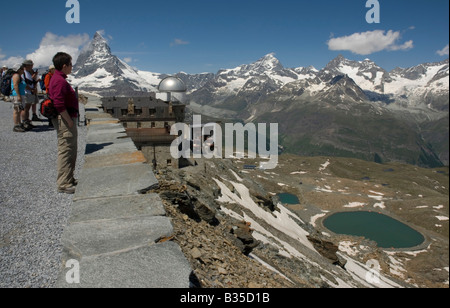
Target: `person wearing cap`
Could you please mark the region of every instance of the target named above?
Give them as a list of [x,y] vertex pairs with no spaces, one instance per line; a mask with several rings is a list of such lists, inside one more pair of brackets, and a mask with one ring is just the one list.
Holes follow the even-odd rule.
[[12,90],[11,95],[13,99],[13,119],[14,125],[13,132],[24,132],[30,129],[24,126],[24,123],[21,123],[21,118],[23,119],[24,110],[26,105],[26,97],[25,93],[26,83],[21,77],[24,71],[24,65],[15,65],[13,69],[15,72],[12,77],[11,88]]
[[25,91],[27,99],[27,105],[25,108],[25,114],[24,112],[25,117],[24,121],[26,122],[29,127],[34,128],[29,118],[29,112],[32,108],[33,116],[32,121],[40,121],[36,113],[36,104],[38,103],[37,94],[37,86],[36,88],[37,83],[36,79],[38,74],[33,69],[34,64],[32,60],[25,60],[22,65],[26,68],[25,69],[23,76],[24,79],[27,84],[26,90]]
[[55,71],[55,67],[54,65],[50,65],[49,68],[49,70],[45,77],[44,82],[45,87],[47,95],[49,93],[49,89],[50,81]]
[[2,68],[0,77],[3,78],[7,71],[8,71],[8,67],[4,65]]
[[58,52],[53,59],[53,63],[55,67],[55,71],[50,81],[49,88],[49,96],[53,101],[55,108],[59,114],[58,118],[52,119],[53,125],[57,131],[58,145],[57,174],[58,172],[57,181],[58,193],[74,194],[77,182],[74,177],[74,174],[78,150],[78,143],[77,121],[79,105],[75,92],[67,81],[67,77],[72,71],[72,58],[68,53]]

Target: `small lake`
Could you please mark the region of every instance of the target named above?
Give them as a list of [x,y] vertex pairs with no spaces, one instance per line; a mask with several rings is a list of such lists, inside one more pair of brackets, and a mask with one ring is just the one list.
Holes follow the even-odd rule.
[[423,243],[425,239],[422,234],[402,223],[388,216],[374,212],[362,212],[343,212],[334,214],[324,220],[323,225],[328,229],[337,234],[351,235],[356,236],[361,236],[374,241],[382,248],[409,248],[417,246]]
[[290,204],[295,205],[300,204],[300,202],[297,196],[292,194],[286,193],[282,193],[278,195],[280,202],[284,204]]

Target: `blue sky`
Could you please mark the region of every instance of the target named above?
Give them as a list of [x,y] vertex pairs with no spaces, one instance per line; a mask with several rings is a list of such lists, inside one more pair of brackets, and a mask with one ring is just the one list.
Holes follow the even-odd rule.
[[138,69],[161,73],[175,73],[181,71],[189,73],[216,72],[222,68],[233,68],[239,65],[254,62],[272,51],[285,67],[314,66],[319,70],[340,53],[353,61],[369,58],[387,70],[397,67],[409,67],[426,62],[442,61],[448,58],[449,28],[449,0],[379,0],[381,21],[378,25],[366,23],[366,0],[225,0],[144,1],[138,0],[117,1],[95,0],[78,0],[80,7],[80,24],[70,24],[66,22],[66,0],[49,0],[39,1],[23,0],[18,2],[8,1],[3,4],[3,16],[2,23],[6,28],[0,40],[0,64],[9,64],[31,57],[38,64],[47,65],[56,49],[65,49],[75,55],[99,29],[108,40],[113,53]]

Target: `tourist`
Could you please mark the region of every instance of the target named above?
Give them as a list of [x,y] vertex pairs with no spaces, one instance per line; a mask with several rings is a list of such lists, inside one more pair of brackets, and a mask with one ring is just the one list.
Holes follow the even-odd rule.
[[50,65],[48,73],[45,76],[44,80],[44,84],[46,91],[47,95],[49,93],[49,89],[50,81],[52,77],[55,72],[55,67],[54,65]]
[[32,60],[27,60],[22,63],[25,69],[23,76],[23,78],[27,84],[25,91],[27,100],[27,104],[24,111],[22,120],[24,123],[25,127],[30,128],[36,128],[30,121],[29,116],[30,109],[32,109],[33,115],[32,121],[40,121],[36,113],[36,104],[38,103],[37,92],[37,80],[36,82],[37,75],[37,71],[34,71],[33,68],[34,64]]
[[16,65],[14,68],[15,72],[12,78],[11,87],[12,91],[11,96],[13,99],[13,119],[14,125],[13,132],[24,132],[27,130],[21,122],[21,116],[24,111],[26,104],[26,97],[25,93],[26,83],[21,77],[24,72],[24,65]]
[[59,114],[58,119],[52,119],[54,127],[57,131],[58,145],[57,174],[57,185],[59,193],[74,194],[77,182],[74,177],[75,168],[77,157],[77,141],[78,135],[76,126],[78,114],[78,101],[75,92],[66,80],[68,75],[72,73],[72,58],[69,54],[60,52],[55,55],[53,59],[53,63],[56,69],[50,81],[49,88],[49,96],[53,101],[55,107]]
[[8,68],[5,64],[0,71],[0,78],[3,78],[6,74],[8,70]]
[[[54,65],[50,65],[48,73],[45,76],[44,81],[44,85],[47,96],[49,93],[50,82],[53,75],[55,71],[55,67]],[[53,128],[53,124],[51,120],[49,120],[49,128]]]

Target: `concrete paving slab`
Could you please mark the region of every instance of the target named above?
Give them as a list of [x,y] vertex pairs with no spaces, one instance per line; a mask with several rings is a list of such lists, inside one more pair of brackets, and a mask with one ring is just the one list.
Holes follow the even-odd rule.
[[73,202],[73,208],[69,223],[81,222],[85,222],[93,220],[112,219],[140,216],[165,216],[165,210],[159,195],[155,194],[146,194],[144,195],[139,195],[119,197],[82,200]]
[[84,169],[79,180],[75,195],[73,200],[76,201],[82,199],[91,199],[95,198],[134,195],[146,192],[153,186],[159,184],[153,173],[150,165],[139,163],[138,164],[134,164],[119,166]]
[[136,152],[136,147],[131,139],[129,138],[107,140],[97,142],[93,142],[86,144],[86,148],[85,155],[96,156],[107,155],[120,154],[130,152]]
[[90,126],[88,131],[88,135],[92,135],[106,133],[111,133],[114,129],[118,132],[126,132],[125,129],[122,124],[118,123],[102,123],[104,124],[93,125],[95,126]]
[[109,132],[102,132],[89,134],[87,137],[87,143],[101,143],[114,141],[122,139],[126,139],[128,138],[131,142],[132,140],[126,133],[122,128],[122,131]]
[[105,134],[125,133],[126,131],[122,124],[112,124],[106,123],[102,124],[101,124],[90,127],[88,133],[89,136],[96,135],[101,135],[107,133]]
[[[91,126],[93,127],[89,126],[89,130],[90,129],[96,130],[101,129],[102,126],[104,126],[104,128],[111,127],[120,127],[124,128],[122,124],[118,122],[114,123],[110,123],[108,122],[112,119],[104,119],[105,120],[101,121],[102,119],[93,119],[91,120],[95,122],[98,124]],[[113,119],[113,120],[117,120],[115,119]]]
[[84,257],[110,253],[141,246],[154,244],[157,239],[164,237],[168,237],[172,235],[173,229],[170,219],[168,217],[156,216],[137,216],[137,217],[102,220],[72,223],[66,228],[62,240],[63,245],[69,249],[73,249]]
[[130,152],[108,155],[90,155],[85,158],[84,168],[95,168],[112,166],[116,166],[130,164],[139,163],[143,163],[147,162],[147,160],[141,151],[136,151],[134,152]]
[[74,268],[70,266],[62,270],[56,285],[57,288],[189,288],[189,277],[192,270],[187,260],[178,245],[172,242],[166,242],[153,245],[107,255],[83,258],[79,262],[79,272],[80,283],[67,283],[72,281]]

